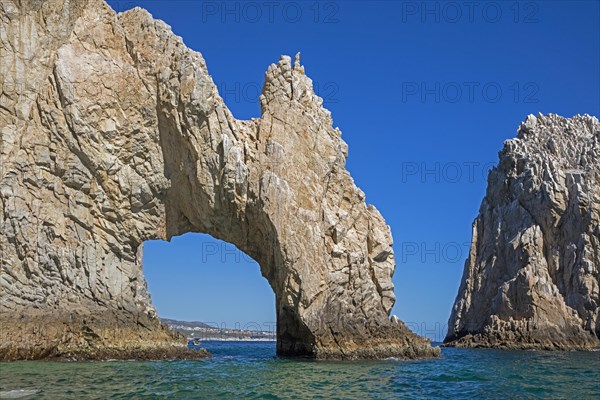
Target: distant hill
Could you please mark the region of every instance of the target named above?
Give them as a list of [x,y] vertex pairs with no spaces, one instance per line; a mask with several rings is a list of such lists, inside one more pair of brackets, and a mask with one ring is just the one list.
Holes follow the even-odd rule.
[[197,321],[183,321],[165,318],[160,318],[161,322],[166,324],[170,326],[173,325],[192,328],[196,327],[203,328],[214,328],[209,325],[203,322]]

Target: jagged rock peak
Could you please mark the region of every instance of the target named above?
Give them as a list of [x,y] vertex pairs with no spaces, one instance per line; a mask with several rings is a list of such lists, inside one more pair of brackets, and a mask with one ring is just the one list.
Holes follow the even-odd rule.
[[473,238],[458,295],[450,317],[446,342],[451,345],[513,348],[584,349],[600,347],[600,125],[596,117],[586,115],[567,118],[552,114],[544,115],[528,116],[519,128],[517,138],[506,141],[497,166],[489,174],[487,192],[473,226]]

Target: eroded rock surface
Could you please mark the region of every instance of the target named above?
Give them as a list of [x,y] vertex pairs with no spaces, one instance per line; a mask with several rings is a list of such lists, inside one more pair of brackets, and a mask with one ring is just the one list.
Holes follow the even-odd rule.
[[586,115],[567,119],[553,114],[535,117],[531,114],[520,127],[517,138],[507,141],[499,156],[499,164],[489,173],[487,193],[473,226],[473,239],[462,281],[449,323],[447,340],[451,345],[511,348],[582,349],[600,347],[600,125],[597,118]]
[[0,112],[1,150],[1,227],[0,324],[0,352],[6,358],[44,357],[51,345],[53,354],[114,346],[129,347],[142,343],[168,344],[178,340],[160,326],[146,288],[141,265],[143,240],[166,239],[188,232],[202,232],[232,243],[256,260],[276,295],[278,354],[327,358],[412,357],[437,355],[429,342],[412,334],[402,323],[387,319],[395,300],[392,276],[395,266],[390,230],[378,210],[365,204],[365,197],[345,168],[347,148],[299,61],[284,57],[267,69],[261,101],[262,118],[248,121],[236,120],[224,104],[200,54],[187,48],[168,26],[139,8],[117,14],[101,0],[60,1],[6,0],[0,4],[2,55],[0,67],[3,83]]

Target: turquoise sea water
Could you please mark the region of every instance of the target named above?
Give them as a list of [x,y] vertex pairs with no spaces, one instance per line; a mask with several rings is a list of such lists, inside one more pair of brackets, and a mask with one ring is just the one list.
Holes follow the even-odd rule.
[[508,351],[443,348],[441,359],[416,361],[329,362],[325,361],[281,359],[275,356],[275,344],[260,342],[204,342],[203,346],[212,352],[214,358],[198,361],[144,362],[125,361],[68,363],[38,362],[0,363],[0,397],[31,399],[96,399],[101,398],[130,399],[214,399],[302,399],[306,398],[329,399],[361,399],[424,398],[433,399],[496,398],[500,399],[533,398],[587,399],[600,398],[600,352],[572,352]]

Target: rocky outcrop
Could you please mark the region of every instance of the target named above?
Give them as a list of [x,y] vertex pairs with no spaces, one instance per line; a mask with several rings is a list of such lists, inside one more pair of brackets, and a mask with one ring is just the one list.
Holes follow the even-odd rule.
[[487,193],[473,226],[472,244],[457,298],[449,321],[447,343],[456,346],[511,348],[584,349],[600,347],[600,125],[597,118],[586,115],[568,119],[555,115],[531,116],[520,126],[517,139],[508,140],[499,155],[499,164],[489,173]]
[[378,210],[365,204],[365,194],[357,188],[345,167],[347,148],[299,61],[284,57],[267,70],[261,99],[261,118],[245,121],[235,119],[219,95],[201,55],[187,48],[168,26],[139,8],[117,14],[101,0],[60,1],[2,1],[2,56],[0,67],[3,83],[0,116],[2,170],[0,184],[1,202],[0,351],[7,358],[44,357],[52,346],[51,354],[90,352],[104,348],[130,348],[151,343],[159,347],[178,341],[158,322],[142,272],[142,243],[150,239],[166,239],[188,232],[206,233],[234,244],[257,261],[276,295],[278,354],[330,358],[413,357],[437,355],[427,340],[417,337],[401,323],[387,319],[395,300],[391,277],[395,267],[390,230]]

